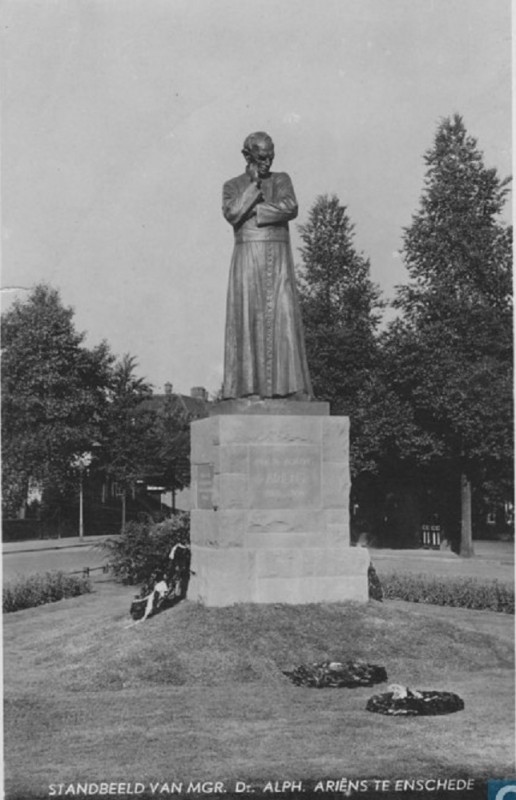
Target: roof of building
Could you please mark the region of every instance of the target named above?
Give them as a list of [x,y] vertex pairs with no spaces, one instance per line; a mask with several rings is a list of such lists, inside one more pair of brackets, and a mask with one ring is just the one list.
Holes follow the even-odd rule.
[[178,394],[168,391],[163,394],[153,394],[142,402],[140,408],[147,410],[152,410],[159,412],[170,398],[174,405],[178,404],[190,415],[196,418],[202,418],[209,415],[209,410],[210,402],[207,397],[207,393],[202,389],[203,395],[202,397],[200,388],[192,390],[198,393],[195,396],[189,395]]

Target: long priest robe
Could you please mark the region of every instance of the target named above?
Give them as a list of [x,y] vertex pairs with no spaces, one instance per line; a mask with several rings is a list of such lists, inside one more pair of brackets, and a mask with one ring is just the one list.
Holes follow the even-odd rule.
[[306,358],[303,329],[296,286],[288,223],[297,216],[298,206],[291,181],[287,173],[272,173],[262,181],[261,192],[245,173],[225,183],[223,190],[223,214],[234,229],[235,243],[230,270],[227,298],[223,398],[235,398],[256,395],[263,397],[283,397],[298,393],[313,396]]

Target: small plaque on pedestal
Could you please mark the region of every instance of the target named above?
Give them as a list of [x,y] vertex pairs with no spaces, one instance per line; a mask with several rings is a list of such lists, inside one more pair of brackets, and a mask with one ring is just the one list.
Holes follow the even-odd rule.
[[202,509],[213,509],[213,485],[214,469],[212,464],[205,463],[201,464],[195,465],[196,474],[197,496],[197,508]]

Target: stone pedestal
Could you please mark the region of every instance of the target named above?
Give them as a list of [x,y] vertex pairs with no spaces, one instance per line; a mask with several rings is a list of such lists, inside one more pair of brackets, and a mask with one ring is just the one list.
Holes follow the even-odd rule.
[[344,417],[329,417],[327,404],[286,401],[234,401],[232,407],[223,402],[209,418],[193,422],[191,451],[192,487],[191,537],[193,574],[189,583],[188,597],[211,606],[224,606],[240,602],[300,604],[349,600],[366,601],[368,597],[367,571],[369,559],[366,549],[349,547],[349,419]]

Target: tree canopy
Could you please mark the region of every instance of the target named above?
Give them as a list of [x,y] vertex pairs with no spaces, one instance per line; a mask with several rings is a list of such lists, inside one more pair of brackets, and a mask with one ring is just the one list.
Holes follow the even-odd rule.
[[74,330],[73,309],[63,306],[58,292],[44,283],[35,287],[24,302],[15,301],[12,307],[1,316],[2,347],[2,465],[4,510],[13,514],[26,497],[29,481],[33,480],[43,487],[52,485],[64,491],[73,479],[72,463],[78,454],[88,450],[99,435],[99,424],[105,412],[107,400],[105,388],[108,381],[112,359],[108,346],[104,343],[90,350],[83,345],[84,335]]
[[150,411],[142,411],[142,402],[151,395],[151,387],[143,378],[135,376],[136,359],[126,353],[112,368],[107,387],[108,400],[101,426],[100,447],[98,456],[99,466],[107,477],[116,483],[122,500],[122,529],[125,524],[125,499],[128,492],[133,489],[138,478],[141,478],[145,467],[154,449],[154,430],[155,414]]
[[[91,349],[84,346],[84,335],[75,330],[73,309],[64,306],[57,290],[41,283],[22,301],[15,302],[2,316],[2,455],[3,509],[5,517],[16,516],[26,503],[31,485],[42,499],[42,515],[59,524],[63,511],[68,518],[77,497],[79,477],[87,469],[93,479],[116,491],[121,498],[122,528],[125,522],[126,496],[133,493],[137,484],[157,481],[173,491],[189,484],[189,424],[192,417],[178,399],[170,393],[163,398],[153,395],[151,385],[136,374],[136,359],[128,354],[116,360],[105,343]],[[101,503],[95,513],[102,514]]]
[[354,244],[354,228],[346,209],[335,195],[331,197],[325,195],[318,197],[309,212],[307,222],[299,227],[303,245],[300,249],[303,261],[301,268],[299,285],[309,367],[315,395],[318,399],[330,401],[332,413],[351,414],[355,408],[357,393],[375,363],[375,333],[380,320],[382,304],[379,288],[370,280],[370,265],[368,259],[356,251]]
[[153,458],[153,469],[161,475],[166,488],[172,492],[173,502],[175,504],[175,493],[185,488],[190,482],[190,424],[196,418],[184,406],[172,392],[168,392],[165,396],[162,404],[156,416],[155,427],[156,445]]
[[399,386],[408,392],[415,408],[425,420],[425,426],[439,436],[447,453],[463,458],[469,470],[480,460],[486,465],[512,458],[512,270],[511,229],[498,219],[507,197],[509,179],[501,180],[494,169],[486,169],[475,139],[467,135],[462,119],[456,116],[439,124],[433,149],[425,155],[428,170],[420,209],[405,232],[403,252],[410,278],[408,285],[399,289],[396,305],[403,313],[403,326],[392,330],[399,344],[396,355],[404,358],[399,373]]
[[410,277],[407,285],[398,288],[395,305],[402,313],[401,321],[391,325],[386,337],[385,350],[389,355],[390,383],[398,395],[411,406],[417,425],[432,439],[434,454],[456,477],[477,488],[496,477],[509,490],[512,480],[513,439],[512,434],[512,275],[511,229],[500,218],[508,192],[509,179],[501,179],[495,169],[488,169],[473,137],[468,135],[461,117],[456,115],[439,123],[433,146],[425,155],[427,170],[420,207],[404,234],[402,254]]
[[382,304],[377,289],[369,278],[369,262],[353,250],[353,229],[346,211],[337,198],[319,197],[301,231],[304,244],[301,292],[309,358],[317,396],[331,400],[334,411],[351,415],[351,459],[354,497],[383,516],[390,497],[397,497],[396,503],[411,505],[412,529],[418,516],[414,504],[439,512],[449,531],[461,526],[461,489],[462,485],[462,553],[470,549],[471,531],[464,533],[471,502],[467,495],[472,486],[478,499],[496,501],[512,497],[513,464],[512,339],[512,230],[501,218],[509,189],[509,179],[500,178],[495,169],[487,168],[475,139],[469,136],[459,115],[440,122],[432,146],[424,157],[427,168],[419,207],[403,234],[402,254],[409,281],[398,288],[394,305],[399,315],[380,333],[377,321]]

